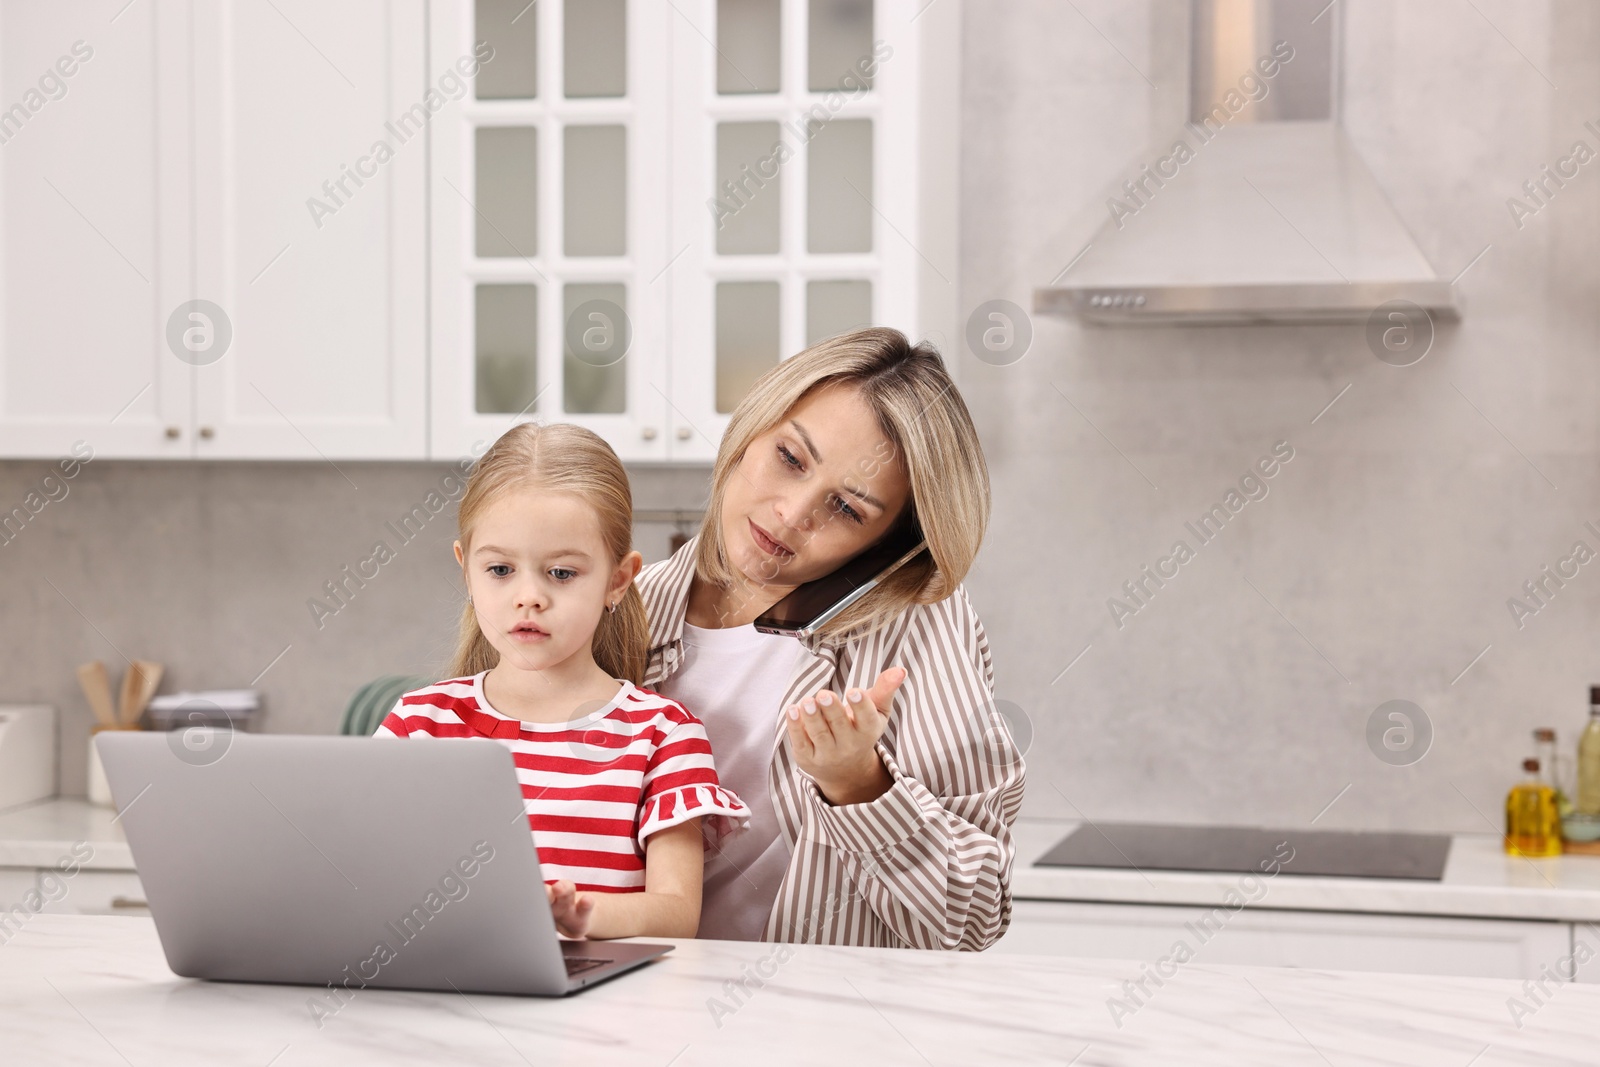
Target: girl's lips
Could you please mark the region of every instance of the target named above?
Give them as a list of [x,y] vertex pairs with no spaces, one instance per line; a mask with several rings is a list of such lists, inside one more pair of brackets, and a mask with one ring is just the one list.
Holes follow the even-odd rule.
[[793,553],[779,545],[767,536],[752,521],[748,520],[750,526],[752,537],[759,547],[771,555],[781,557],[787,557],[793,555]]
[[545,639],[549,637],[548,633],[526,630],[515,630],[510,633],[513,639],[521,642],[530,643]]

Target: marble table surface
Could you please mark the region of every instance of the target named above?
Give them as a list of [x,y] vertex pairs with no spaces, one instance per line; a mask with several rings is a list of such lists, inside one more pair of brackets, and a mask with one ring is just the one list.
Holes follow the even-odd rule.
[[[151,919],[34,915],[0,947],[0,1062],[11,1066],[245,1064],[251,1067],[370,1064],[622,1064],[664,1067],[757,1063],[959,1065],[987,1063],[1076,1065],[1394,1064],[1463,1067],[1594,1065],[1600,1058],[1600,988],[1564,983],[1533,1004],[1522,984],[1511,981],[1183,964],[1132,1002],[1121,982],[1136,970],[1125,961],[683,940],[663,960],[565,999],[362,990],[321,1026],[306,1006],[312,988],[177,979],[166,967]],[[766,975],[742,990],[731,984],[744,975]]]
[[[1277,909],[1337,911],[1582,922],[1600,922],[1600,856],[1571,854],[1539,859],[1508,857],[1496,835],[1455,834],[1442,880],[1319,877],[1292,875],[1292,862],[1270,884],[1270,899],[1261,906]],[[1239,886],[1240,874],[1033,866],[1035,861],[1080,824],[1071,820],[1022,819],[1013,827],[1017,851],[1013,873],[1013,895],[1020,899],[1217,906]]]

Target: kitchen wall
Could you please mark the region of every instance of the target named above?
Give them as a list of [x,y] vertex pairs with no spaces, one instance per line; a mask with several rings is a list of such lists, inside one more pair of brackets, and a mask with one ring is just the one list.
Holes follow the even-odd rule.
[[[252,686],[264,694],[260,729],[273,732],[332,733],[356,689],[383,674],[445,675],[465,592],[451,548],[456,532],[453,506],[401,538],[394,531],[452,469],[447,463],[173,463],[95,460],[82,467],[62,499],[50,503],[0,551],[0,602],[5,606],[0,668],[10,687],[2,702],[54,704],[61,714],[60,791],[71,795],[85,792],[86,740],[93,719],[73,673],[76,665],[97,658],[106,663],[116,693],[128,659],[154,659],[167,664],[161,692]],[[707,478],[701,468],[632,472],[636,509],[704,508]],[[322,587],[369,556],[381,538],[395,553],[335,614],[317,619],[308,601],[334,604]],[[0,462],[0,500],[9,511],[54,468],[49,462]],[[635,543],[648,562],[666,557],[673,524],[640,523]]]
[[[1556,725],[1569,748],[1600,670],[1600,562],[1590,563],[1519,627],[1506,602],[1580,540],[1600,551],[1600,439],[1597,430],[1600,159],[1518,228],[1505,201],[1580,138],[1600,147],[1584,120],[1600,120],[1600,15],[1588,1],[1341,0],[1347,24],[1346,119],[1351,137],[1440,272],[1464,274],[1465,321],[1441,327],[1428,357],[1406,369],[1378,362],[1358,326],[1093,330],[1038,316],[1027,356],[1001,368],[951,350],[992,465],[995,523],[968,587],[991,635],[999,696],[1029,750],[1028,815],[1492,832],[1533,726]],[[259,685],[267,700],[262,726],[272,731],[331,731],[353,689],[379,673],[435,673],[449,656],[461,589],[450,553],[453,516],[444,512],[319,630],[306,602],[357,559],[445,475],[444,464],[160,463],[95,461],[0,554],[8,701],[49,701],[63,710],[62,792],[82,792],[88,713],[71,668],[99,657],[120,677],[124,655],[166,661],[164,689]],[[1104,197],[1164,134],[1181,89],[1168,0],[970,0],[964,14],[961,308],[999,297],[1029,308],[1033,289],[1058,275],[1104,217]],[[1105,604],[1281,440],[1295,453],[1255,500],[1120,629]],[[1434,735],[1424,757],[1406,766],[1380,761],[1366,738],[1376,708],[1397,698],[1420,706]],[[633,469],[637,508],[703,507],[705,469]],[[46,463],[0,462],[0,505],[9,508],[40,482]],[[671,526],[641,523],[638,543],[648,562],[665,557]]]
[[[998,688],[1032,727],[1026,814],[1304,826],[1499,831],[1502,801],[1538,725],[1556,726],[1568,750],[1586,716],[1588,684],[1600,682],[1600,562],[1590,563],[1519,627],[1506,602],[1580,540],[1600,553],[1600,462],[1597,447],[1600,159],[1588,165],[1518,230],[1505,201],[1581,139],[1600,149],[1585,120],[1600,120],[1600,10],[1577,2],[1346,0],[1346,122],[1351,138],[1440,273],[1450,278],[1489,248],[1460,280],[1467,310],[1418,365],[1400,369],[1374,359],[1361,326],[1090,329],[1035,316],[1032,349],[1011,367],[970,363],[964,391],[982,428],[996,484],[997,522],[972,585],[997,650]],[[1180,98],[1165,2],[1019,0],[969,5],[965,22],[962,308],[1000,297],[1028,307],[1032,287],[1056,276],[1093,235],[1111,188],[1170,141],[1172,99]],[[1184,530],[1280,440],[1295,454],[1254,500],[1119,629],[1105,602],[1188,533]],[[1382,762],[1367,745],[1368,718],[1395,698],[1421,707],[1434,733],[1426,756],[1407,766]]]

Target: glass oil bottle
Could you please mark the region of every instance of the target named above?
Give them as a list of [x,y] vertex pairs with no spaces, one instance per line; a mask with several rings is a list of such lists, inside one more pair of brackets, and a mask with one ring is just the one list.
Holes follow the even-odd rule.
[[1504,849],[1508,854],[1529,857],[1545,857],[1559,855],[1562,850],[1560,821],[1553,788],[1541,779],[1539,761],[1530,757],[1522,763],[1528,779],[1512,787],[1506,798]]
[[1590,692],[1591,705],[1589,721],[1581,734],[1578,746],[1578,763],[1577,810],[1581,813],[1600,816],[1600,686],[1592,686]]
[[1568,767],[1570,762],[1559,753],[1556,732],[1553,728],[1535,728],[1533,735],[1535,741],[1536,757],[1539,761],[1541,780],[1552,787],[1559,817],[1564,818],[1573,811],[1573,803],[1570,796]]

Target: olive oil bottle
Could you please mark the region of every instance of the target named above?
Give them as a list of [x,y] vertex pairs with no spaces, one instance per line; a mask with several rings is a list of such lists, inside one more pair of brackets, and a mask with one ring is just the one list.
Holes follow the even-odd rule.
[[1506,798],[1504,849],[1507,854],[1530,857],[1545,857],[1558,855],[1562,852],[1561,828],[1554,791],[1539,775],[1540,765],[1537,759],[1524,759],[1523,768],[1529,778],[1511,789]]
[[1577,810],[1585,814],[1600,815],[1600,686],[1592,686],[1590,692],[1591,704],[1589,721],[1580,736],[1578,747],[1578,763]]

